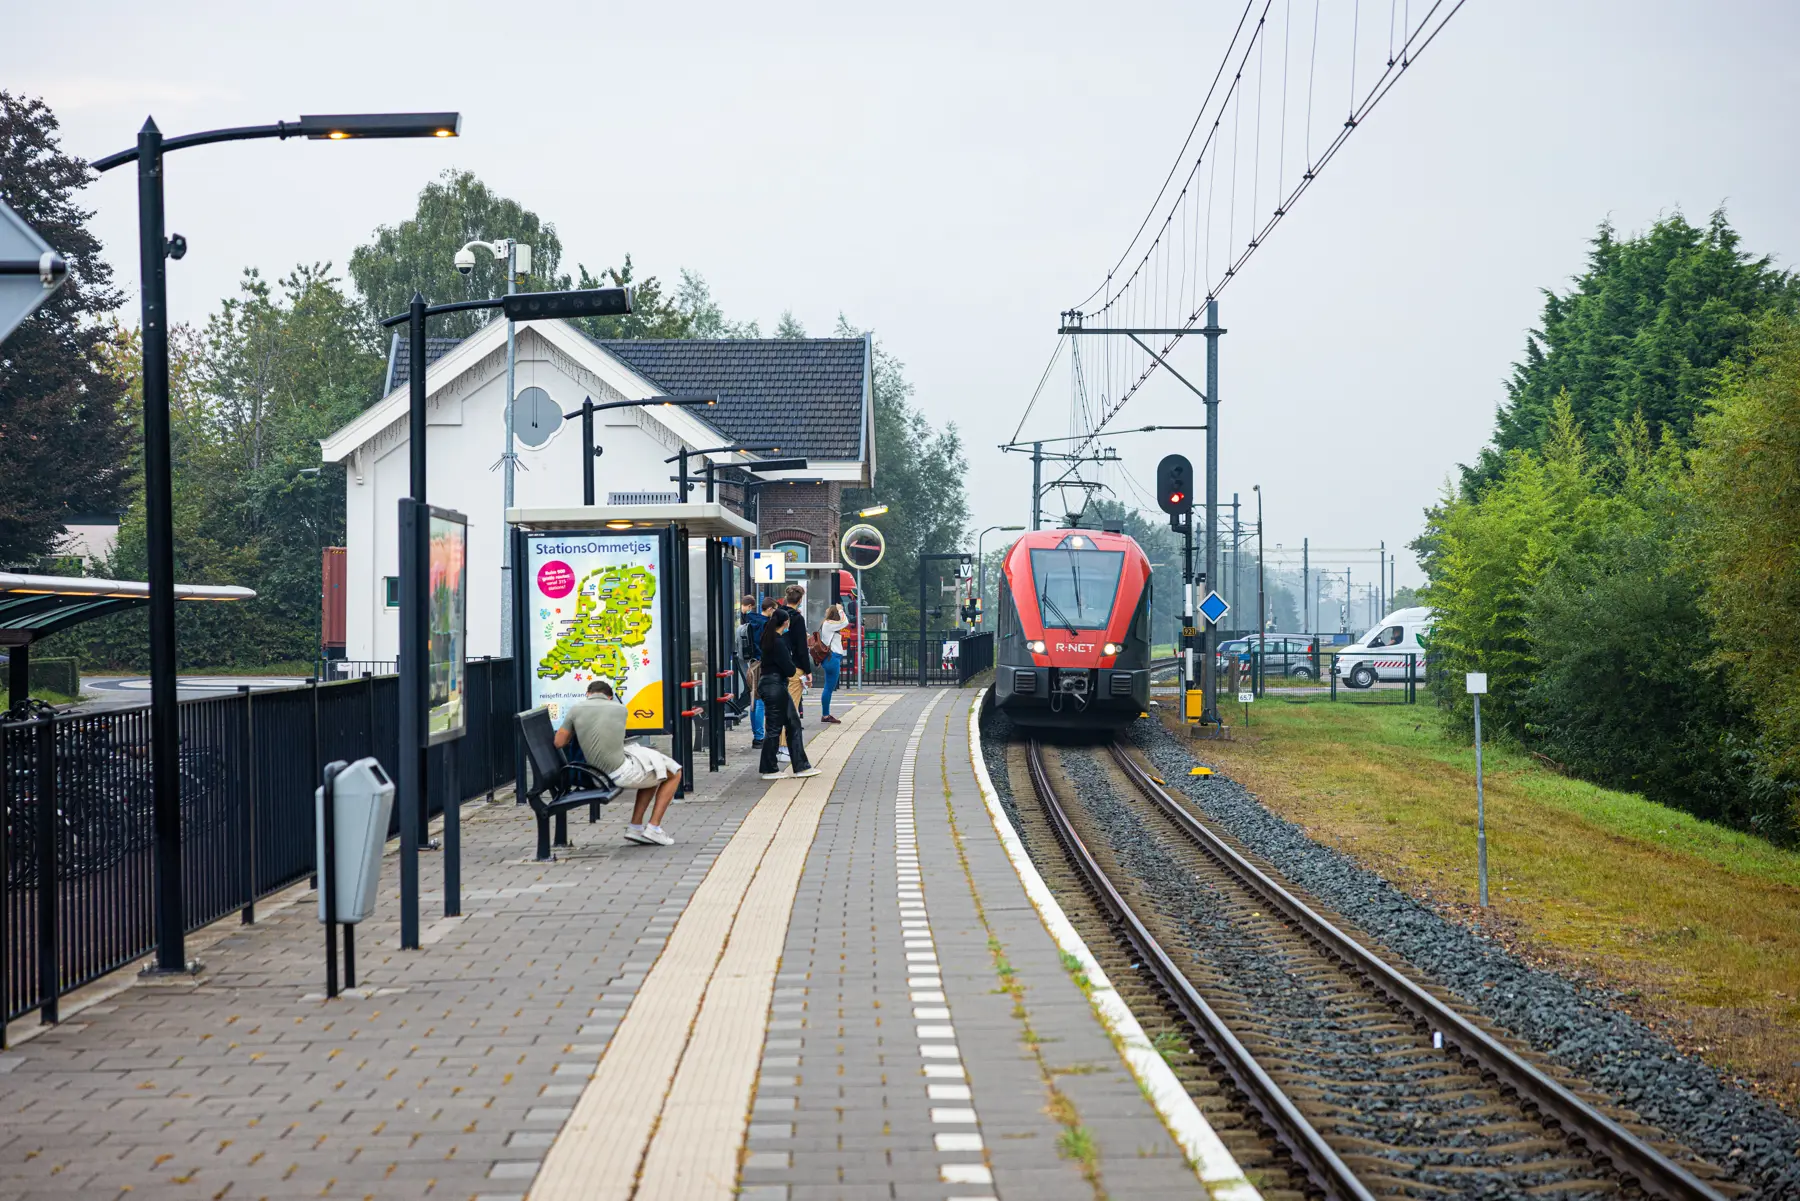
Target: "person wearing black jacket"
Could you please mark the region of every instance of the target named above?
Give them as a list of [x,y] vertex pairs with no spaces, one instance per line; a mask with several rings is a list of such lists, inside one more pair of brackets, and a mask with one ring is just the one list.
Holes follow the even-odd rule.
[[789,695],[797,714],[803,718],[804,684],[810,683],[813,664],[808,646],[808,631],[803,611],[804,590],[799,584],[791,584],[785,589],[783,611],[789,615],[789,623],[784,636],[797,670],[789,683]]
[[780,733],[785,730],[794,777],[807,777],[820,774],[807,760],[799,712],[790,697],[789,684],[800,672],[785,634],[792,621],[787,608],[777,608],[771,614],[763,629],[761,647],[761,672],[757,691],[765,706],[767,726],[760,757],[760,775],[765,780],[783,779],[777,755]]

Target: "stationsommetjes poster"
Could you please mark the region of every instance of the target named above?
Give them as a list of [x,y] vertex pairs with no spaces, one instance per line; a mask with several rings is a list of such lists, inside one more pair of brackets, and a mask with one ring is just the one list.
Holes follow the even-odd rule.
[[584,696],[591,680],[606,679],[628,708],[628,728],[634,731],[661,731],[665,725],[660,591],[663,576],[662,541],[656,534],[539,534],[527,538],[525,591],[532,705],[547,705],[553,722],[559,722],[566,705]]

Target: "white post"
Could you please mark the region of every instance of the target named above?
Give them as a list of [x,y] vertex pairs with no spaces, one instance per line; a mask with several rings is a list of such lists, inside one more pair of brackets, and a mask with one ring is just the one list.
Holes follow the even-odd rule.
[[1480,696],[1488,690],[1486,673],[1466,673],[1466,690],[1473,697],[1474,713],[1474,740],[1476,771],[1477,807],[1478,890],[1480,907],[1488,907],[1489,899],[1481,741]]
[[[515,324],[509,316],[507,323],[506,390],[504,401],[503,511],[514,506],[514,407],[515,385]],[[502,535],[501,608],[501,655],[510,656],[512,652],[513,601],[512,578],[513,569],[511,540],[507,535],[503,516],[501,524]],[[509,238],[507,242],[507,291],[509,295],[516,293],[516,264],[517,242]]]
[[857,649],[856,686],[859,693],[863,687],[863,667],[867,651],[865,639],[863,607],[864,601],[864,594],[862,586],[862,570],[858,568],[855,575],[857,595]]

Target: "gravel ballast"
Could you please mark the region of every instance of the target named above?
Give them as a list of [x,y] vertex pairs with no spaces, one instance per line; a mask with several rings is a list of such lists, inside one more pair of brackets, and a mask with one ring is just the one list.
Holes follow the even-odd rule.
[[[1498,942],[1451,921],[1339,852],[1314,841],[1293,824],[1273,814],[1241,786],[1220,773],[1201,778],[1186,774],[1197,756],[1158,723],[1140,720],[1127,731],[1130,740],[1171,784],[1244,845],[1269,860],[1293,883],[1306,889],[1416,967],[1458,994],[1481,1012],[1728,1171],[1732,1178],[1768,1198],[1800,1198],[1800,1124],[1614,1006],[1616,994],[1522,963]],[[983,753],[1010,815],[1011,798],[1003,788],[1005,717],[992,713],[984,726]]]

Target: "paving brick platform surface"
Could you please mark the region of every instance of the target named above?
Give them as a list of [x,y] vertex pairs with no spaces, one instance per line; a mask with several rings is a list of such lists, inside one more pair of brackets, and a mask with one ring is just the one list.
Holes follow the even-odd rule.
[[[665,825],[680,841],[670,849],[623,844],[623,806],[608,806],[598,826],[572,816],[569,849],[552,865],[532,861],[536,833],[528,810],[509,801],[463,809],[464,917],[442,920],[442,892],[427,891],[422,904],[423,951],[398,951],[397,892],[384,895],[376,919],[359,934],[359,981],[370,995],[323,1001],[323,938],[310,893],[207,948],[199,980],[139,983],[0,1055],[0,1198],[461,1198],[518,1195],[563,1120],[609,1036],[608,998],[643,979],[691,893],[764,787],[742,751],[725,774],[699,773],[695,796],[671,808]],[[439,856],[421,855],[424,888],[439,889]]]
[[[1201,1190],[1063,966],[994,834],[969,766],[968,693],[950,689],[877,693],[842,726],[809,729],[828,777],[768,786],[755,775],[745,734],[733,735],[731,770],[699,776],[696,796],[670,811],[671,849],[623,845],[619,805],[596,826],[570,821],[575,846],[553,865],[532,862],[533,821],[509,802],[463,810],[465,917],[439,920],[441,893],[427,891],[423,951],[397,950],[397,898],[389,892],[359,940],[362,995],[322,1000],[323,941],[306,892],[209,946],[199,979],[136,984],[0,1056],[0,1198],[459,1198],[712,1196],[750,1200],[1191,1197]],[[662,1114],[634,1142],[598,1156],[588,1144],[608,1127],[605,1088],[670,1022],[636,1000],[681,993],[693,994],[656,1093]],[[756,918],[756,928],[719,926],[721,896]],[[437,856],[421,857],[426,889],[439,887]],[[584,1163],[604,1164],[608,1179],[583,1174]]]

